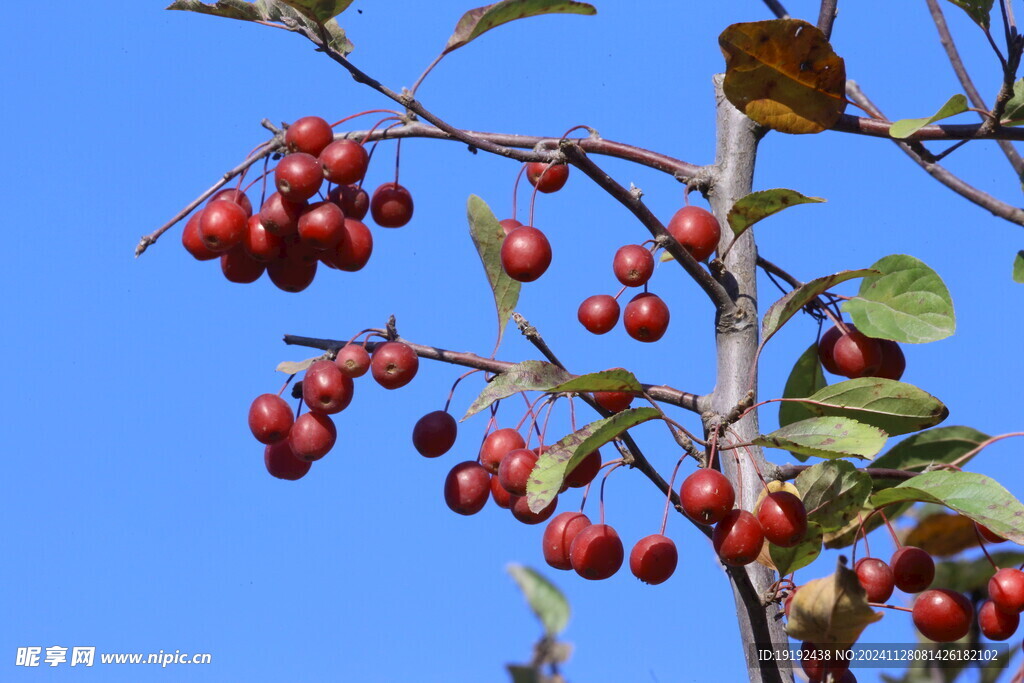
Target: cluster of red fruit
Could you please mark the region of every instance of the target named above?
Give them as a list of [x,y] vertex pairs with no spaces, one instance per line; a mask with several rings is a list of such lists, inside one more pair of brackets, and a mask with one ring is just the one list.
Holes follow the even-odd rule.
[[[527,226],[513,217],[499,221],[505,235],[500,252],[500,259],[505,273],[511,278],[520,282],[532,282],[541,277],[550,265],[552,258],[552,251],[549,241],[542,231],[532,226]],[[560,190],[566,183],[569,173],[569,167],[563,164],[547,164],[539,162],[533,162],[526,165],[527,180],[541,193],[551,193]]]
[[258,396],[249,407],[248,420],[250,429],[257,440],[266,445],[263,457],[269,474],[281,479],[298,480],[308,472],[313,462],[324,457],[336,442],[337,430],[331,416],[345,409],[351,402],[354,390],[354,380],[369,371],[377,383],[387,389],[396,389],[410,383],[418,369],[418,358],[414,350],[402,342],[386,342],[376,348],[371,358],[362,345],[350,344],[338,351],[335,360],[317,360],[309,366],[301,383],[301,397],[309,411],[294,418],[286,401],[278,395],[268,393]]
[[[222,190],[211,197],[207,205],[192,215],[185,227],[181,239],[187,251],[198,260],[220,259],[222,271],[229,282],[254,283],[266,271],[274,284],[284,291],[298,292],[312,284],[319,262],[335,270],[358,271],[368,262],[373,248],[372,234],[362,220],[368,211],[380,227],[395,228],[410,222],[414,204],[408,191],[396,182],[383,183],[370,198],[360,186],[370,160],[362,144],[346,139],[335,140],[331,126],[320,117],[303,117],[287,128],[285,142],[290,153],[282,157],[274,170],[275,192],[265,199],[256,215],[248,197],[239,189]],[[321,200],[309,203],[320,192],[325,181],[333,185]]]
[[[621,247],[613,258],[613,273],[624,287],[645,287],[645,291],[634,296],[626,306],[623,318],[624,327],[631,338],[644,342],[654,342],[660,339],[666,331],[670,320],[670,309],[660,297],[646,290],[646,285],[653,273],[655,264],[652,250],[633,244]],[[715,252],[722,230],[713,214],[696,206],[686,206],[676,212],[665,228],[697,261],[703,261]],[[578,310],[578,320],[592,334],[605,334],[614,328],[620,318],[620,307],[616,296],[602,294],[590,296],[582,302]]]
[[871,338],[858,331],[853,324],[843,322],[843,326],[836,325],[823,334],[818,345],[819,358],[822,364],[830,373],[850,378],[869,377],[878,377],[898,381],[903,375],[906,365],[905,357],[898,343],[892,340]]

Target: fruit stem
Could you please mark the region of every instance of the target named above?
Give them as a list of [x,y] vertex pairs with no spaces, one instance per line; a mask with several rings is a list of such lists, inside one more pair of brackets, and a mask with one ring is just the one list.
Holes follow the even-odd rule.
[[288,378],[284,383],[281,388],[277,394],[278,397],[282,396],[282,395],[285,390],[290,384],[296,375],[297,374],[291,374]]
[[527,166],[525,163],[520,166],[519,172],[517,174],[513,186],[512,207],[512,219],[516,219],[517,209],[517,198],[518,186],[521,178]]
[[973,524],[975,534],[977,538],[979,545],[985,556],[996,571],[1000,569],[988,551],[984,540],[978,528],[977,524]]
[[[623,286],[613,297],[614,300],[618,300],[621,295],[626,291],[627,287]],[[646,288],[646,283],[645,286]]]
[[879,608],[883,608],[907,612],[912,614],[913,610],[911,608],[883,603],[868,602],[869,606]]
[[[605,484],[610,474],[617,468],[623,464],[623,461],[620,459],[606,464],[612,465],[605,474],[602,479],[599,496],[599,523],[604,525],[605,519],[605,511],[604,498]],[[606,465],[602,465],[603,468]]]
[[397,118],[401,118],[401,113],[395,110],[383,109],[373,109],[353,114],[331,124],[330,127],[334,128],[355,118],[376,113],[385,113],[390,114]]
[[467,377],[482,370],[477,369],[473,369],[458,377],[454,382],[451,388],[444,407],[445,412],[447,413],[456,388],[461,381]]
[[682,463],[688,454],[684,454],[677,461],[670,479],[664,508],[663,517],[659,533],[663,536],[666,529],[671,500],[671,496],[674,490],[674,482],[680,467]]
[[884,513],[880,508],[877,512],[882,517],[895,545],[897,550],[901,549],[902,545],[893,528],[890,522]]

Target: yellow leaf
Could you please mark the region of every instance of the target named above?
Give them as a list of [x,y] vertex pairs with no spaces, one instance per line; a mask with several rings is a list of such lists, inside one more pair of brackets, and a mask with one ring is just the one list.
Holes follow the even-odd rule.
[[855,643],[864,629],[882,618],[884,614],[872,610],[868,603],[865,592],[858,580],[856,573],[845,566],[845,560],[841,557],[834,575],[810,581],[801,586],[794,596],[787,625],[787,633],[793,638],[822,645],[850,646]]

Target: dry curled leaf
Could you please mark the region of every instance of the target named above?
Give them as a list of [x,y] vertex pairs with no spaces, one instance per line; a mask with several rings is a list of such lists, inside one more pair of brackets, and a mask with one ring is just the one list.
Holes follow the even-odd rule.
[[884,614],[876,612],[869,606],[864,589],[859,582],[856,573],[845,566],[845,562],[841,558],[834,575],[806,582],[796,593],[791,604],[786,632],[795,639],[812,642],[822,645],[849,646],[856,642],[862,632],[867,626],[880,620]]

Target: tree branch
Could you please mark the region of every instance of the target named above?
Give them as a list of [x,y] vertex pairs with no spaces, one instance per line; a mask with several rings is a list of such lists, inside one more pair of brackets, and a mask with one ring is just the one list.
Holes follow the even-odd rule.
[[791,17],[788,12],[779,0],[763,0],[768,9],[779,19],[787,19]]
[[[920,472],[883,468],[862,468],[861,471],[873,478],[908,480],[922,473]],[[795,465],[790,464],[776,467],[774,471],[774,478],[781,481],[785,481],[794,479],[801,473],[812,466],[806,465]]]
[[820,5],[819,16],[817,26],[822,32],[827,40],[830,40],[833,25],[837,15],[837,0],[822,0]]
[[[982,124],[946,124],[924,126],[906,140],[920,141],[939,140],[951,141],[971,139],[986,140],[1024,140],[1024,128],[997,126],[993,131],[981,132]],[[889,129],[893,122],[888,120],[880,120],[844,114],[830,130],[867,136],[890,139]]]

